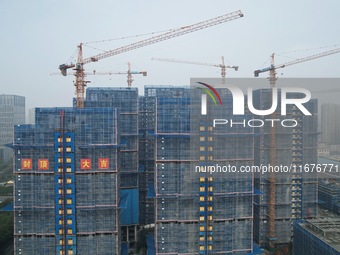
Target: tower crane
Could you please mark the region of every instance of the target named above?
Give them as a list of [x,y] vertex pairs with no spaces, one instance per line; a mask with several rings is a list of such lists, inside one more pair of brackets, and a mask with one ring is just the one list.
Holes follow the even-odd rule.
[[[331,50],[327,51],[306,57],[297,59],[283,64],[275,65],[274,62],[274,57],[275,59],[274,52],[271,56],[271,65],[265,68],[256,70],[254,72],[254,77],[259,77],[259,73],[269,72],[269,79],[271,88],[274,89],[277,78],[276,75],[276,70],[282,68],[316,59],[338,53],[340,52],[340,48]],[[275,212],[276,190],[275,186],[276,180],[275,176],[273,172],[271,172],[269,178],[269,209],[268,213],[269,217],[268,226],[268,230],[269,246],[274,249],[274,241],[276,240],[275,235]],[[275,166],[276,162],[276,128],[277,127],[273,126],[270,132],[270,164]],[[275,113],[272,113],[271,118],[275,119]]]
[[130,51],[139,48],[186,34],[204,29],[213,26],[230,21],[243,17],[243,13],[239,10],[234,12],[233,12],[220,16],[204,21],[199,22],[192,25],[181,27],[159,35],[143,40],[118,48],[111,50],[109,50],[91,57],[83,58],[83,45],[81,42],[78,46],[78,56],[76,64],[61,64],[59,68],[62,74],[62,75],[66,76],[67,70],[72,68],[75,72],[76,102],[76,108],[84,108],[84,96],[85,88],[86,84],[85,77],[84,65],[93,62]]
[[[127,74],[127,79],[128,87],[131,88],[133,80],[131,75],[140,74],[144,76],[147,76],[147,71],[135,71],[131,70],[131,64],[132,63],[128,62],[128,68],[127,72],[98,72],[95,70],[92,71],[94,72],[84,72],[84,74],[85,76],[90,75],[116,75]],[[61,73],[57,72],[59,73],[51,73],[51,75],[58,75]]]
[[189,61],[177,59],[159,58],[152,58],[152,60],[168,62],[171,62],[189,64],[200,65],[217,67],[221,68],[221,73],[222,81],[223,85],[225,83],[226,69],[227,68],[231,68],[235,70],[236,71],[238,71],[239,66],[231,66],[227,65],[227,67],[224,62],[224,56],[222,56],[221,59],[222,60],[221,64],[217,64],[205,63],[193,61]]
[[269,78],[271,86],[271,87],[275,87],[275,82],[277,78],[276,75],[276,70],[281,68],[285,68],[285,67],[301,63],[327,56],[335,54],[340,52],[340,48],[338,48],[320,53],[306,57],[287,62],[283,64],[275,65],[274,62],[274,52],[271,56],[271,65],[268,67],[261,69],[255,70],[254,72],[254,76],[258,78],[260,73],[268,72],[268,70],[270,74]]

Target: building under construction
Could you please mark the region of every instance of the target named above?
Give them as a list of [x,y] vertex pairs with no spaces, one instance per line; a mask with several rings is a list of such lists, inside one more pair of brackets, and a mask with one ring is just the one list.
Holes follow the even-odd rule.
[[[317,163],[317,100],[311,100],[304,105],[310,112],[312,116],[306,116],[296,107],[292,105],[287,105],[287,115],[280,115],[281,106],[269,118],[278,120],[273,128],[268,124],[256,129],[255,140],[255,165],[260,166],[281,166],[297,170],[282,174],[275,172],[259,173],[255,175],[255,188],[259,195],[255,196],[254,213],[254,239],[262,246],[268,246],[273,249],[281,247],[284,252],[289,251],[289,245],[292,241],[293,229],[293,221],[297,219],[312,218],[317,216],[317,181],[316,172],[302,173],[300,166],[307,164]],[[270,89],[261,89],[254,92],[254,105],[256,109],[270,109],[272,93]],[[286,119],[296,119],[297,125],[293,127],[285,127],[279,123]],[[291,97],[298,98],[296,94]],[[264,119],[269,117],[267,116],[261,118]],[[281,105],[280,100],[278,105]]]
[[139,222],[138,133],[138,90],[129,88],[92,88],[87,90],[87,96],[84,109],[76,108],[36,108],[36,126],[25,125],[15,126],[15,137],[13,145],[16,157],[15,163],[15,254],[38,254],[43,250],[43,254],[119,254],[135,247],[137,239],[137,226]]
[[120,196],[120,209],[121,237],[123,253],[135,248],[137,240],[137,228],[140,220],[139,205],[139,194],[140,190],[139,185],[139,131],[138,111],[139,107],[138,102],[138,88],[109,88],[102,88],[87,88],[86,93],[85,108],[103,108],[107,107],[119,109],[120,121],[120,129],[119,134],[121,146],[119,153]]
[[168,87],[145,87],[144,104],[152,118],[146,118],[149,129],[145,131],[151,142],[147,143],[151,146],[155,156],[154,169],[154,183],[150,190],[150,194],[154,189],[155,203],[155,221],[154,240],[154,254],[177,254],[181,253],[190,254],[246,254],[252,252],[252,232],[253,186],[252,175],[241,175],[224,172],[210,173],[204,170],[212,165],[227,166],[253,165],[254,161],[253,148],[254,128],[212,128],[212,118],[226,118],[232,116],[231,94],[226,90],[220,92],[224,104],[216,106],[212,102],[208,102],[208,115],[202,116],[200,110],[201,91],[187,87]]
[[120,123],[120,115],[118,110],[114,108],[87,108],[83,109],[69,108],[36,108],[36,125],[15,125],[13,146],[15,153],[14,176],[14,254],[120,254],[120,227],[118,203],[120,182],[118,173],[120,139],[119,135]]

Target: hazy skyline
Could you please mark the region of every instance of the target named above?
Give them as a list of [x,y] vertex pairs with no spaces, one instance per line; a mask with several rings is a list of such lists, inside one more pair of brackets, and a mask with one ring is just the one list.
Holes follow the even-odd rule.
[[[220,68],[152,61],[151,57],[177,58],[219,64],[221,56],[225,56],[226,64],[240,66],[239,71],[227,70],[227,77],[253,77],[253,70],[265,67],[270,64],[269,57],[272,52],[279,53],[276,60],[277,64],[331,49],[323,48],[318,50],[300,51],[304,49],[311,49],[339,44],[340,36],[336,27],[340,22],[339,10],[340,4],[337,0],[328,0],[321,2],[313,2],[302,0],[297,2],[291,0],[280,2],[266,0],[250,1],[192,1],[137,1],[133,3],[122,1],[48,1],[39,1],[29,2],[20,0],[11,2],[5,1],[0,3],[1,39],[1,77],[0,94],[14,94],[26,97],[26,108],[39,107],[71,106],[74,95],[73,76],[66,77],[49,74],[58,71],[58,65],[67,62],[77,49],[78,43],[118,38],[170,29],[188,25],[238,10],[243,11],[244,17],[230,22],[105,59],[96,63],[85,65],[85,71],[97,70],[101,72],[110,71],[127,71],[127,61],[131,62],[133,70],[148,72],[148,76],[135,75],[133,86],[138,87],[141,93],[144,85],[189,85],[191,77],[220,77]],[[278,72],[278,77],[339,77],[340,62],[340,54],[329,56],[283,69]],[[114,76],[88,76],[89,86],[102,87],[127,87],[125,74]],[[153,36],[149,35],[120,40],[114,40],[106,43],[88,44],[92,47],[105,50],[114,49]],[[84,46],[84,58],[89,57],[101,52]],[[299,51],[294,53],[280,53],[291,51]]]

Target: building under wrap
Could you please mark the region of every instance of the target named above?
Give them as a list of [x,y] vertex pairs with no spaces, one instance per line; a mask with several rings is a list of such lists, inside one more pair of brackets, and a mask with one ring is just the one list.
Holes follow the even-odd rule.
[[118,170],[120,139],[119,134],[120,124],[120,115],[116,108],[87,108],[83,109],[69,108],[36,108],[36,125],[21,125],[15,126],[13,147],[15,152],[14,177],[14,230],[15,254],[111,254],[120,254],[120,242],[119,233],[120,227],[118,203],[119,195],[119,179]]
[[242,165],[252,165],[254,161],[253,149],[254,133],[253,128],[229,128],[224,126],[219,128],[212,128],[212,118],[230,118],[232,114],[231,94],[226,90],[220,91],[223,102],[222,106],[208,102],[208,113],[205,117],[200,114],[200,105],[201,91],[187,87],[168,87],[146,87],[144,99],[148,104],[149,112],[153,110],[151,125],[145,125],[151,128],[145,132],[151,137],[155,158],[154,181],[154,187],[149,189],[155,191],[155,217],[154,248],[156,254],[246,254],[252,252],[252,236],[253,184],[252,175],[204,172],[204,167],[218,164],[222,166],[232,165],[238,167]]
[[[301,173],[299,167],[308,164],[317,164],[317,101],[312,99],[304,105],[311,112],[312,116],[305,116],[298,108],[291,105],[287,105],[287,115],[281,116],[280,99],[278,102],[278,107],[274,114],[267,116],[256,116],[255,119],[277,119],[274,129],[269,122],[261,128],[256,128],[255,139],[255,165],[260,166],[281,166],[291,168],[296,166],[297,171],[288,173],[259,173],[255,175],[255,188],[260,195],[255,196],[254,213],[254,240],[262,246],[272,246],[281,247],[285,250],[289,249],[289,244],[292,240],[293,230],[293,221],[297,219],[310,218],[316,217],[317,213],[317,182],[316,171],[312,173]],[[254,105],[256,109],[269,109],[271,105],[271,89],[261,89],[254,91]],[[294,127],[285,127],[281,124],[284,119],[295,119],[298,124]],[[292,121],[285,121],[285,125],[293,125]]]
[[131,248],[135,246],[137,239],[137,227],[139,223],[140,216],[139,209],[139,195],[140,197],[139,178],[140,173],[139,164],[139,118],[138,89],[134,88],[117,87],[113,88],[101,88],[88,88],[86,91],[85,107],[96,108],[110,107],[113,108],[119,108],[120,112],[120,131],[119,133],[121,144],[125,145],[120,149],[119,156],[120,190],[120,204],[121,214],[120,216],[122,229],[121,234],[121,241]]

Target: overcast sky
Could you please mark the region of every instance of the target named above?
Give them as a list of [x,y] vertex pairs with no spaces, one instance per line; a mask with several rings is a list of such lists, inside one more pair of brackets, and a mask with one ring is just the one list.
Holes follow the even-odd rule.
[[[252,77],[254,70],[268,66],[270,53],[278,53],[276,60],[277,64],[331,49],[325,46],[335,45],[340,48],[340,35],[339,31],[340,19],[340,2],[336,0],[313,1],[299,0],[274,1],[270,0],[214,0],[210,1],[196,0],[178,0],[164,1],[160,0],[130,1],[106,0],[91,1],[87,0],[36,0],[32,1],[16,0],[10,1],[2,0],[0,4],[1,60],[1,69],[0,94],[13,94],[26,96],[26,108],[39,107],[71,106],[74,89],[72,76],[49,75],[59,71],[58,66],[63,63],[68,63],[80,43],[113,39],[165,30],[188,25],[238,10],[243,11],[244,17],[230,22],[118,55],[85,66],[86,71],[96,70],[100,72],[110,71],[117,72],[127,70],[127,61],[131,62],[133,71],[148,71],[148,76],[135,75],[133,86],[137,86],[143,92],[143,85],[175,85],[190,84],[190,77],[219,77],[220,69],[214,67],[180,64],[152,61],[152,57],[176,58],[201,62],[220,63],[221,56],[225,57],[227,64],[240,66],[239,72],[228,70],[227,77]],[[330,56],[278,70],[279,77],[340,77],[340,53]],[[127,87],[126,74],[113,76],[88,76],[89,86],[104,87]],[[114,49],[153,35],[149,35],[100,43],[89,44],[89,46],[102,50]],[[89,47],[84,47],[85,58],[102,52]]]

